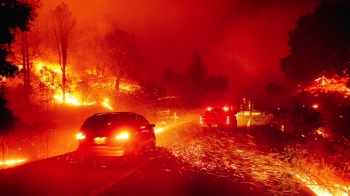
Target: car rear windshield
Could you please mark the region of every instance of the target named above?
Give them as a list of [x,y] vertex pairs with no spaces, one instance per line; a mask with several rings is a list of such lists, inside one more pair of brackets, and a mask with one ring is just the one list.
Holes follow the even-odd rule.
[[219,108],[215,108],[210,111],[207,111],[207,113],[218,114],[226,113],[225,112],[223,109]]
[[98,130],[101,131],[108,131],[109,129],[119,125],[133,125],[133,124],[135,120],[135,115],[118,114],[115,114],[111,115],[99,115],[93,116],[87,119],[83,124],[81,128],[82,130],[87,131],[94,131],[94,132]]

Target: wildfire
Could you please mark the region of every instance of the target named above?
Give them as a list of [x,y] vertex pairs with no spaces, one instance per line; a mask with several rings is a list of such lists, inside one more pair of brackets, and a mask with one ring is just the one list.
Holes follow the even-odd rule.
[[102,105],[106,107],[110,110],[112,110],[114,109],[110,106],[109,101],[110,100],[106,99],[102,102]]
[[[288,166],[278,153],[271,152],[267,154],[259,151],[255,147],[254,141],[245,144],[235,141],[241,136],[233,137],[228,134],[216,135],[203,135],[199,133],[201,129],[195,129],[190,132],[197,136],[193,139],[189,140],[180,140],[181,136],[175,133],[171,135],[167,141],[160,141],[159,146],[164,142],[165,146],[169,148],[174,156],[182,159],[182,161],[189,163],[191,171],[195,168],[212,175],[216,175],[220,178],[224,177],[236,179],[242,177],[241,181],[245,182],[244,176],[250,175],[256,182],[248,182],[258,186],[261,183],[268,187],[268,191],[280,193],[287,193],[287,191],[296,191],[301,183],[316,195],[321,196],[343,196],[348,195],[348,190],[347,183],[333,172],[329,172],[325,175],[320,176],[318,162],[307,164],[301,169]],[[291,187],[282,186],[285,182]]]
[[[46,86],[53,91],[52,96],[59,103],[63,103],[63,95],[62,90],[60,86],[60,82],[62,82],[57,79],[61,77],[62,73],[59,65],[53,64],[49,64],[41,62],[37,62],[36,71],[37,75],[42,83]],[[99,102],[103,106],[109,109],[109,110],[113,110],[113,108],[109,102],[109,98],[106,98],[102,101],[98,101],[99,97],[91,98],[96,100],[87,100],[83,101],[77,97],[86,97],[79,94],[76,90],[74,91],[75,86],[73,85],[69,92],[66,92],[65,96],[65,100],[66,104],[77,105],[91,105],[95,104]],[[102,80],[97,79],[94,84],[90,84],[90,88],[114,89],[115,85],[115,81],[106,79]],[[130,81],[127,82],[120,83],[119,87],[120,91],[126,93],[133,92],[141,89],[137,84]],[[91,75],[96,75],[96,73],[91,71],[87,73]],[[76,80],[72,82],[76,84]]]
[[17,159],[15,160],[9,160],[2,162],[4,161],[0,161],[0,166],[4,165],[7,166],[12,166],[18,164],[20,164],[26,161],[26,159]]
[[302,176],[298,174],[294,175],[301,181],[314,193],[319,196],[348,196],[348,194],[343,190],[348,190],[349,188],[345,186],[342,186],[342,188],[339,184],[335,184],[332,186],[323,186],[318,184],[316,180],[312,180],[309,176]]
[[[66,103],[72,104],[75,105],[92,105],[97,103],[95,102],[82,102],[78,101],[78,99],[71,94],[70,93],[66,93]],[[61,91],[60,91],[61,93],[54,95],[54,98],[60,102],[61,103],[63,103],[63,96]]]
[[306,88],[305,90],[316,95],[320,93],[329,93],[327,92],[335,93],[339,93],[343,95],[344,97],[345,98],[349,96],[350,94],[350,90],[346,85],[348,81],[348,78],[344,78],[337,76],[335,78],[331,79],[328,79],[324,76],[316,79],[315,80],[315,84],[311,85],[311,86]]

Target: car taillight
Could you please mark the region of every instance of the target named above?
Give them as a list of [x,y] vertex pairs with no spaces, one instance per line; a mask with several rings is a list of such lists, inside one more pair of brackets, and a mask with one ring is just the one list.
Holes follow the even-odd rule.
[[118,140],[125,140],[129,138],[129,133],[127,132],[121,132],[117,134],[115,138]]
[[223,109],[225,111],[229,111],[229,107],[228,106],[224,106]]
[[76,137],[77,140],[82,140],[86,138],[86,136],[82,133],[81,132],[77,134]]
[[212,109],[212,107],[208,107],[207,110],[207,111],[211,111]]

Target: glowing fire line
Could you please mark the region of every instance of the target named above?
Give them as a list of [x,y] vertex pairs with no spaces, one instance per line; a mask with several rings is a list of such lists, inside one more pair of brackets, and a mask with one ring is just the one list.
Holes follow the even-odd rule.
[[339,93],[343,95],[344,97],[345,98],[349,96],[350,94],[350,89],[348,88],[347,87],[348,78],[344,78],[337,76],[332,79],[328,79],[323,76],[324,77],[322,77],[315,79],[315,84],[311,85],[311,86],[304,89],[306,91],[314,94],[317,95],[320,93],[329,93],[327,92]]
[[0,161],[0,166],[5,165],[13,165],[22,163],[26,161],[26,159],[17,159],[15,160],[8,160],[4,162],[2,161]]

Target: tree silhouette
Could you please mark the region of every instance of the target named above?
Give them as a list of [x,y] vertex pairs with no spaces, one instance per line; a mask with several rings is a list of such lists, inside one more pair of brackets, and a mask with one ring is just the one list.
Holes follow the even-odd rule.
[[5,0],[1,1],[0,12],[0,75],[0,84],[1,84],[0,91],[0,134],[4,135],[13,128],[15,123],[18,119],[18,117],[14,116],[11,110],[6,106],[8,102],[5,98],[4,91],[5,87],[1,83],[2,82],[1,77],[13,77],[18,68],[6,59],[11,52],[11,45],[15,38],[16,33],[19,31],[29,31],[31,23],[34,19],[33,9],[28,3],[20,1],[12,0]]
[[169,67],[167,67],[163,74],[161,78],[162,85],[166,86],[166,87],[170,85],[174,82],[175,78],[175,74],[173,70]]
[[195,84],[199,84],[203,82],[205,80],[207,73],[207,68],[202,61],[200,55],[198,51],[196,50],[194,53],[192,63],[191,63],[187,72],[187,73],[192,80]]
[[289,119],[292,126],[292,131],[294,134],[299,136],[304,135],[304,137],[308,137],[316,134],[316,130],[319,128],[324,126],[324,121],[322,117],[321,113],[312,108],[302,105],[298,102],[290,111],[288,115],[288,119]]
[[34,20],[33,8],[27,3],[15,0],[5,0],[1,1],[0,12],[0,70],[0,77],[13,77],[15,72],[18,70],[18,67],[14,65],[6,59],[11,52],[10,46],[13,42],[15,38],[16,33],[19,31],[28,31],[31,24],[30,22]]
[[299,82],[311,80],[324,74],[337,74],[341,76],[350,73],[350,63],[350,7],[345,4],[339,4],[332,6],[324,1],[315,9],[315,13],[302,16],[297,22],[297,26],[294,30],[289,32],[289,39],[290,53],[288,56],[281,59],[281,70],[289,77],[294,79]]
[[135,40],[134,36],[127,33],[115,27],[112,32],[111,32],[105,36],[104,40],[106,44],[105,53],[107,58],[105,59],[107,60],[106,64],[112,73],[116,77],[116,81],[115,88],[118,93],[119,91],[119,86],[121,78],[133,64],[135,48],[134,45]]
[[15,124],[19,119],[19,118],[14,115],[12,111],[7,106],[8,101],[5,99],[4,92],[4,87],[1,87],[0,90],[0,135],[5,135],[9,132],[8,131],[13,129]]
[[274,106],[278,106],[280,104],[284,91],[283,92],[283,87],[278,85],[273,82],[269,82],[266,86],[266,92],[268,96],[272,102],[271,105]]
[[224,93],[227,93],[228,91],[228,83],[229,85],[228,79],[227,77],[222,75],[218,76],[211,75],[206,79],[205,84],[206,94],[209,95],[216,96],[220,96]]
[[62,93],[63,103],[67,102],[66,101],[67,82],[66,73],[68,54],[68,50],[70,41],[72,37],[72,32],[74,27],[76,23],[75,19],[69,9],[68,5],[63,2],[58,6],[57,6],[55,10],[50,10],[48,20],[49,18],[48,24],[47,22],[48,28],[48,32],[53,43],[57,51],[60,66],[62,74]]

